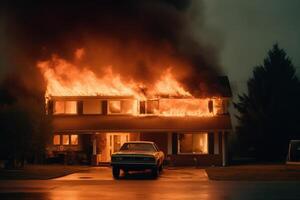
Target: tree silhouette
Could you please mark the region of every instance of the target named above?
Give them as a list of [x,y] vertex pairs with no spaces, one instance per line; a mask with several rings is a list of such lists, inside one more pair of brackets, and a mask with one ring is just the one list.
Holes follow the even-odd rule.
[[51,123],[51,118],[45,114],[44,97],[44,93],[31,88],[27,88],[21,78],[21,77],[14,74],[13,76],[7,76],[0,84],[0,128],[1,132],[0,137],[0,160],[5,160],[9,161],[9,167],[19,167],[23,165],[24,161],[41,162],[45,154],[46,144],[49,141],[52,130]]
[[253,71],[253,77],[249,79],[247,84],[248,88],[247,94],[239,95],[238,100],[234,105],[240,114],[237,116],[239,123],[237,127],[237,133],[240,145],[243,150],[247,150],[252,149],[255,156],[261,160],[275,160],[284,159],[287,152],[289,140],[299,138],[300,128],[300,91],[299,82],[296,76],[296,71],[294,66],[284,50],[280,48],[276,43],[269,52],[262,65],[255,67]]

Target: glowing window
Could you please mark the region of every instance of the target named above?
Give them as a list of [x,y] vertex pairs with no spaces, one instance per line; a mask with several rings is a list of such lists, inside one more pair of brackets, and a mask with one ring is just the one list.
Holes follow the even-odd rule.
[[121,101],[119,100],[110,100],[108,103],[108,113],[111,114],[116,114],[121,113]]
[[102,102],[100,100],[96,100],[96,99],[94,100],[84,100],[83,103],[83,114],[101,114],[102,112]]
[[69,135],[63,135],[62,138],[62,144],[65,145],[69,145],[70,143],[69,139]]
[[78,145],[78,135],[71,135],[71,145]]
[[189,133],[187,134],[179,134],[179,139],[178,137],[179,143],[179,153],[184,153],[203,154],[207,154],[208,152],[208,134],[206,133],[192,133],[194,134]]
[[137,105],[137,101],[135,100],[128,99],[124,100],[109,100],[108,103],[108,114],[131,114],[136,113],[138,109]]
[[159,107],[159,103],[158,100],[147,100],[146,107],[146,113],[149,114],[157,114],[158,112]]
[[225,111],[225,107],[226,107],[225,101],[224,101],[221,99],[215,99],[213,100],[214,110],[215,114],[220,115],[226,113]]
[[65,105],[64,101],[56,101],[55,104],[54,109],[54,113],[57,114],[63,114],[65,111]]
[[135,108],[135,105],[136,101],[132,100],[122,100],[121,103],[121,113],[124,114],[132,114],[132,113],[137,111],[137,104]]
[[65,101],[65,114],[76,114],[77,112],[77,102],[75,101]]
[[53,144],[56,145],[60,145],[60,135],[54,135],[53,138]]
[[77,112],[77,102],[75,101],[55,101],[54,110],[54,114],[76,114]]

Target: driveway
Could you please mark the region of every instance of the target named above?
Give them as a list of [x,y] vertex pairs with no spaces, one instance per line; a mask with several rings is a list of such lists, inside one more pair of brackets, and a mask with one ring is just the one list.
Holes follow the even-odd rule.
[[119,180],[112,180],[110,168],[106,167],[94,167],[82,172],[51,180],[20,180],[0,181],[0,200],[26,200],[30,199],[39,200],[87,200],[94,199],[109,200],[113,199],[148,200],[157,199],[180,200],[185,199],[196,200],[245,200],[260,199],[277,200],[281,199],[296,200],[300,200],[300,181],[285,182],[249,181],[212,181],[208,180],[204,170],[192,168],[171,168],[164,170],[163,174],[157,179],[151,179],[149,175],[136,173],[130,175]]
[[[162,181],[177,180],[196,181],[207,181],[208,177],[205,170],[204,169],[188,168],[180,168],[176,167],[178,168],[165,168],[157,180]],[[54,179],[55,180],[113,180],[111,169],[110,167],[93,167],[88,170],[83,171],[81,172],[75,173],[62,177]],[[151,180],[153,179],[150,173],[148,172],[129,172],[131,173],[127,175],[121,174],[121,180]]]

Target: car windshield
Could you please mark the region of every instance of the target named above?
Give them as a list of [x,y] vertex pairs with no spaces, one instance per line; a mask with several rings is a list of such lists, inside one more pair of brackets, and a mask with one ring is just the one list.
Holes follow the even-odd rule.
[[149,151],[153,152],[157,150],[155,148],[152,144],[144,143],[125,143],[121,148],[120,150],[125,151]]

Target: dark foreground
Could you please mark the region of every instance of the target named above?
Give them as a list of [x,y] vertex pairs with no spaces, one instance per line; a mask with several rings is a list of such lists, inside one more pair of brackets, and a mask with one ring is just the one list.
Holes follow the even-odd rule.
[[142,199],[146,200],[155,199],[205,199],[209,200],[250,199],[300,199],[300,182],[246,182],[240,181],[236,182],[228,181],[209,181],[171,180],[130,180],[68,180],[60,181],[56,180],[30,181],[1,181],[0,186],[0,200],[7,200],[26,199],[45,200],[52,199],[77,200],[100,199],[104,200],[109,199]]

